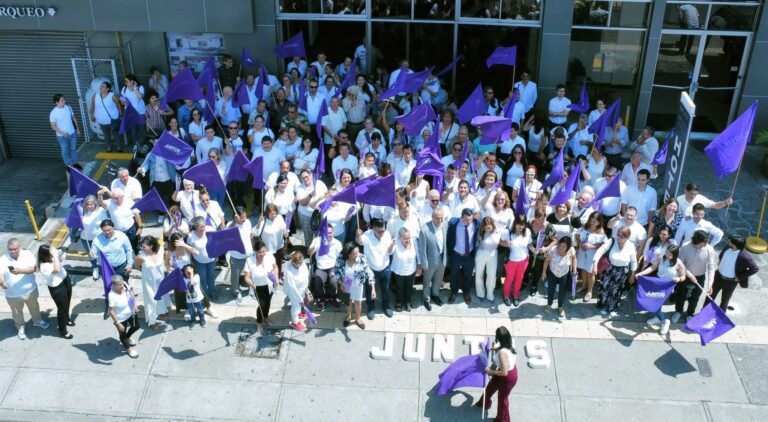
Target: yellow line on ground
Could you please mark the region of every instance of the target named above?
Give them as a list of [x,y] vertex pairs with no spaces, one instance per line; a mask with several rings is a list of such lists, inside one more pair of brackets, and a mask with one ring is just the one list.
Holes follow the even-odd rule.
[[132,160],[132,154],[127,152],[125,153],[121,153],[115,152],[111,153],[105,152],[98,152],[95,157],[96,159],[107,160]]
[[[98,182],[98,181],[104,173],[111,159],[116,159],[116,158],[103,157],[107,155],[112,156],[121,156],[117,160],[122,158],[122,156],[127,156],[127,160],[131,158],[131,154],[123,153],[125,154],[115,153],[97,153],[96,158],[99,159],[103,159],[99,167],[93,175],[92,179]],[[50,244],[58,249],[63,244],[68,234],[68,228],[66,225],[62,225],[57,231]]]

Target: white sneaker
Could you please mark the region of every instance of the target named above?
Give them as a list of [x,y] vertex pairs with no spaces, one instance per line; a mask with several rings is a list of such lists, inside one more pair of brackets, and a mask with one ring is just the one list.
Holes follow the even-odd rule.
[[647,320],[647,324],[649,325],[653,325],[658,324],[662,321],[656,316],[653,317]]
[[93,280],[99,280],[100,278],[100,274],[98,269],[93,269],[92,276]]
[[130,346],[135,346],[137,345],[136,341],[132,338],[130,338],[129,337],[128,342]]
[[615,312],[610,312],[609,316],[612,318],[616,318],[618,315],[618,313],[614,311]]
[[191,320],[191,318],[189,314],[187,313],[184,314],[184,319],[186,322],[190,322]]
[[679,319],[680,319],[681,315],[679,312],[675,312],[671,318],[671,322],[674,323],[678,323]]
[[237,305],[241,305],[243,300],[241,292],[238,291],[236,298],[236,303]]
[[660,332],[661,335],[665,335],[668,333],[671,323],[672,322],[668,319],[665,319],[662,324],[662,326]]
[[50,324],[45,321],[46,320],[42,320],[38,323],[33,323],[33,325],[42,329],[46,329],[50,327]]
[[24,340],[27,338],[26,336],[24,327],[18,329],[18,337],[20,340]]

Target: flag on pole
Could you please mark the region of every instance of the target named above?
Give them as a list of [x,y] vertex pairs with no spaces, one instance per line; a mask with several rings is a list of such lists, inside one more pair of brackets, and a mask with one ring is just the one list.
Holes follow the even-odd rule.
[[599,150],[602,146],[605,135],[605,129],[614,126],[621,116],[620,115],[621,99],[617,99],[588,129],[588,133],[597,134],[598,137],[594,147]]
[[588,113],[590,109],[590,102],[586,86],[586,80],[584,80],[580,93],[579,99],[577,103],[572,103],[569,107],[571,111],[579,113]]
[[[400,122],[404,129],[404,133],[407,135],[416,136],[420,135],[421,130],[428,122],[437,120],[437,116],[435,113],[431,104],[425,102],[414,108],[407,114],[395,117],[397,121]],[[437,126],[433,129],[439,130]]]
[[306,112],[307,108],[307,95],[306,90],[307,90],[305,81],[302,79],[300,79],[298,84],[299,86],[298,93],[299,97],[298,101],[298,108]]
[[175,77],[170,82],[166,94],[162,100],[160,108],[164,110],[168,110],[167,103],[169,101],[189,100],[198,101],[203,98],[203,94],[197,81],[189,68],[185,68],[177,73]]
[[169,131],[164,131],[159,138],[153,147],[150,153],[167,161],[175,165],[183,166],[193,153],[193,149],[190,145],[174,136]]
[[223,181],[214,162],[209,160],[191,167],[184,172],[183,178],[193,181],[198,184],[205,186],[208,190],[222,190],[227,189]]
[[89,195],[95,195],[100,188],[99,184],[89,177],[79,171],[73,167],[67,166],[70,174],[69,187],[70,196],[73,196],[77,198],[84,198]]
[[241,60],[240,62],[242,66],[249,68],[254,67],[258,67],[259,63],[259,61],[258,60],[253,58],[250,52],[245,46],[242,50],[241,56]]
[[669,141],[675,138],[675,128],[672,128],[665,139],[663,144],[656,153],[650,165],[660,165],[665,163],[668,152]]
[[396,204],[395,195],[395,184],[394,173],[377,179],[365,180],[359,181],[355,183],[355,193],[359,202],[370,205],[386,206],[394,208]]
[[379,102],[382,102],[388,99],[396,96],[403,91],[407,77],[408,68],[404,65],[400,67],[400,71],[395,81],[395,83],[379,96]]
[[330,249],[331,239],[328,233],[328,224],[327,217],[323,217],[318,228],[316,233],[320,239],[320,244],[317,253],[318,256],[323,256],[329,253]]
[[241,106],[246,104],[250,104],[250,101],[245,82],[245,80],[240,80],[242,81],[237,82],[235,86],[233,91],[232,102],[232,107],[237,108]]
[[492,116],[480,115],[475,117],[471,121],[472,125],[480,127],[482,131],[480,145],[496,144],[509,139],[509,137],[512,121],[510,118],[499,116]]
[[420,72],[416,72],[406,75],[406,78],[402,92],[411,93],[418,92],[431,73],[434,67],[430,67]]
[[303,309],[307,319],[311,324],[316,325],[317,325],[317,319],[306,305],[302,304]]
[[670,279],[663,279],[655,277],[641,276],[638,279],[635,306],[636,310],[642,310],[651,312],[655,312],[659,311],[666,300],[675,288],[676,283]]
[[299,32],[282,43],[275,46],[274,50],[277,56],[281,58],[306,57],[305,47],[303,35],[303,31],[299,31]]
[[255,85],[254,91],[257,98],[261,100],[266,100],[266,95],[264,95],[264,88],[265,84],[269,87],[269,78],[268,73],[264,64],[261,64],[258,78]]
[[549,176],[545,180],[540,189],[540,190],[544,191],[547,187],[552,186],[562,180],[565,174],[564,163],[564,158],[563,156],[565,148],[562,148],[559,152],[556,158]]
[[353,84],[357,76],[356,61],[357,60],[353,60],[351,66],[349,70],[346,74],[339,87],[335,95],[337,97],[341,98],[343,91]]
[[620,176],[621,172],[617,172],[617,173],[609,183],[604,187],[600,191],[588,205],[591,206],[597,203],[603,199],[613,197],[621,197],[621,183]]
[[341,202],[355,205],[356,201],[355,186],[353,185],[349,185],[344,189],[328,198],[320,204],[319,208],[323,213],[327,211],[328,208],[330,208],[332,202]]
[[226,181],[235,181],[244,182],[247,180],[249,173],[248,169],[244,167],[249,163],[248,159],[242,151],[243,150],[238,150],[234,157],[226,176]]
[[328,116],[328,109],[325,98],[323,99],[319,108],[316,120],[316,130],[317,136],[319,140],[319,144],[320,148],[323,148],[323,117]]
[[445,395],[462,387],[477,387],[481,388],[485,387],[485,370],[487,363],[487,358],[490,346],[490,340],[484,346],[482,351],[478,354],[465,356],[458,359],[452,363],[439,375],[439,379],[436,391],[436,395]]
[[566,182],[556,194],[551,197],[550,204],[552,207],[567,203],[571,196],[571,192],[578,192],[578,183],[581,171],[581,162],[578,162],[572,169]]
[[486,64],[487,68],[489,68],[496,64],[515,66],[516,64],[516,46],[506,47],[499,46],[495,49],[487,59]]
[[324,142],[321,141],[319,145],[318,152],[318,156],[316,160],[315,167],[313,171],[314,177],[315,175],[315,180],[319,179],[325,172],[325,161]]
[[245,255],[245,247],[238,228],[233,226],[232,228],[216,231],[207,232],[206,235],[207,239],[206,246],[206,250],[209,257],[215,257],[222,256],[228,252],[233,251],[239,252]]
[[512,95],[510,99],[504,106],[502,109],[502,115],[503,117],[511,119],[513,114],[519,92],[517,89],[513,89]]
[[134,203],[131,209],[135,209],[141,212],[157,211],[164,213],[169,213],[166,205],[160,196],[155,187],[152,187],[144,196]]
[[708,145],[704,150],[710,161],[717,177],[720,179],[737,170],[741,163],[745,150],[747,144],[751,138],[758,103],[756,100],[750,107],[735,120]]
[[185,292],[187,291],[187,286],[182,273],[181,269],[176,268],[171,272],[159,283],[157,291],[154,297],[154,300],[161,300],[162,296],[174,290]]
[[112,284],[112,279],[116,274],[113,268],[102,251],[99,251],[99,258],[101,270],[101,275],[103,284],[104,292],[105,297],[107,297]]
[[144,125],[146,124],[146,120],[144,115],[138,113],[137,111],[130,102],[126,102],[126,106],[121,123],[119,130],[119,134],[122,135],[126,134],[128,131],[135,127]]
[[487,106],[483,94],[483,88],[481,83],[479,83],[470,95],[459,108],[457,114],[457,119],[460,124],[464,124],[472,120],[476,116],[487,114]]
[[80,230],[84,229],[84,225],[82,219],[82,210],[81,205],[82,199],[76,199],[72,204],[70,208],[70,212],[65,220],[65,225],[71,230]]
[[719,307],[713,301],[704,306],[700,312],[688,320],[684,326],[685,329],[691,331],[699,333],[702,347],[721,336],[735,327],[735,325]]
[[518,192],[518,196],[515,204],[514,215],[526,215],[526,211],[528,203],[527,188],[525,184],[525,180],[523,177],[520,181],[520,187]]
[[263,170],[263,156],[259,156],[250,161],[248,164],[244,165],[244,168],[250,172],[253,177],[252,187],[255,189],[263,189],[265,184]]
[[417,155],[416,166],[414,170],[417,175],[428,175],[440,177],[444,176],[444,168],[440,157],[435,150],[429,148],[425,148]]

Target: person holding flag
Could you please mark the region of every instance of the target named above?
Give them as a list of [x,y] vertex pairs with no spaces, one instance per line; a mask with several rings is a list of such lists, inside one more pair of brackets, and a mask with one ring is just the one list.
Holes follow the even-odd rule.
[[120,341],[130,357],[135,359],[139,357],[139,353],[134,349],[136,342],[131,337],[135,332],[139,330],[139,321],[136,312],[136,308],[135,301],[125,282],[121,276],[116,275],[112,277],[110,291],[108,295],[109,311],[109,315],[112,319],[118,331]]
[[[670,280],[676,283],[680,283],[686,280],[686,277],[695,278],[692,274],[688,273],[682,260],[679,258],[680,250],[678,246],[673,244],[668,247],[663,257],[656,260],[648,267],[642,271],[630,276],[630,284],[634,284],[641,277],[649,275],[655,272],[658,279],[666,280]],[[671,320],[667,319],[662,309],[659,309],[655,314],[655,316],[649,319],[646,323],[650,326],[661,323],[660,334],[663,336],[667,334],[670,328]]]
[[577,250],[577,266],[581,273],[581,277],[583,284],[582,288],[578,293],[584,293],[583,302],[588,302],[592,297],[592,292],[595,281],[595,273],[592,272],[592,263],[595,252],[607,239],[604,229],[604,223],[602,215],[596,212],[592,212],[585,223],[579,231],[574,234],[574,238]]
[[154,297],[157,291],[161,281],[165,278],[165,270],[164,253],[156,237],[150,236],[145,236],[141,241],[141,250],[135,260],[133,267],[141,272],[142,280],[142,288],[145,320],[150,329],[157,330],[161,325],[157,318],[167,319],[170,305],[170,299],[168,295],[163,296],[162,300],[155,300]]
[[245,253],[234,250],[229,250],[230,260],[230,276],[231,288],[238,305],[242,305],[242,294],[240,290],[240,276],[248,257],[253,254],[252,245],[252,226],[250,221],[247,216],[245,207],[237,206],[232,220],[227,227],[233,228],[237,228],[245,249]]
[[[98,259],[100,251],[105,256],[109,264],[113,269],[115,273],[128,278],[133,267],[134,256],[133,249],[127,236],[122,232],[115,229],[115,225],[111,219],[104,219],[100,224],[101,233],[96,236],[91,244],[90,251],[90,257],[95,260]],[[110,280],[104,280],[108,284]]]
[[307,329],[301,319],[302,315],[306,318],[306,314],[302,308],[307,297],[311,299],[311,294],[307,296],[307,290],[309,283],[309,270],[304,261],[304,255],[298,251],[294,251],[289,256],[289,264],[283,267],[283,273],[282,283],[283,289],[291,304],[291,327],[298,331],[303,332]]
[[[91,249],[91,245],[95,238],[101,231],[100,226],[101,222],[108,218],[107,210],[99,206],[95,195],[89,195],[84,198],[81,206],[77,204],[72,205],[74,211],[79,213],[80,220],[82,223],[82,228],[76,228],[69,225],[69,231],[70,243],[74,244],[79,240],[83,249],[87,254]],[[100,276],[98,266],[98,262],[96,258],[89,258],[92,269],[92,276],[94,280],[98,280]]]
[[336,258],[341,252],[343,248],[342,244],[333,235],[333,227],[329,224],[327,219],[323,218],[317,231],[318,235],[313,239],[308,248],[308,256],[314,257],[315,265],[315,269],[312,278],[312,284],[316,299],[315,304],[318,310],[324,311],[326,304],[331,304],[338,310],[341,307],[337,298],[338,284],[334,270],[335,270]]
[[264,324],[271,326],[271,321],[269,317],[271,300],[277,284],[279,283],[279,270],[274,255],[267,252],[267,247],[263,241],[259,240],[253,241],[253,249],[255,253],[248,258],[245,265],[243,274],[245,283],[251,288],[255,290],[258,302],[257,317],[257,329],[262,333]]
[[201,286],[199,275],[197,274],[193,265],[187,264],[181,268],[185,284],[186,284],[186,292],[183,292],[186,298],[187,310],[187,314],[185,318],[190,323],[189,327],[192,331],[195,322],[196,316],[199,317],[201,327],[205,327],[206,323],[203,308],[204,295]]
[[490,409],[492,396],[498,391],[497,406],[497,414],[495,420],[501,422],[510,422],[509,401],[509,397],[518,380],[518,371],[516,365],[516,357],[517,353],[513,345],[512,337],[508,329],[503,326],[499,326],[495,332],[495,341],[491,349],[491,365],[485,369],[485,373],[491,376],[490,382],[486,385],[482,400],[475,403],[475,406],[480,407],[484,406],[486,410]]

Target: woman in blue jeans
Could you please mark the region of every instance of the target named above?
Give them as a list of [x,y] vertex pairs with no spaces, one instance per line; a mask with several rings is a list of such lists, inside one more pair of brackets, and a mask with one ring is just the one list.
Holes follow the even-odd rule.
[[199,275],[202,288],[208,297],[212,300],[216,299],[215,283],[216,277],[216,257],[209,257],[206,248],[208,240],[206,234],[207,228],[205,218],[198,216],[193,219],[192,223],[193,229],[188,236],[187,240],[187,244],[194,248],[192,261]]
[[[656,270],[656,277],[660,279],[671,280],[677,283],[685,281],[687,272],[685,266],[679,258],[679,247],[673,244],[668,246],[664,256],[659,258],[644,270],[630,277],[630,283],[634,284],[635,280],[641,276],[645,276],[651,274]],[[662,309],[659,309],[652,318],[647,321],[647,325],[653,325],[661,323],[660,335],[666,335],[670,327],[671,321],[667,319]],[[691,273],[690,277],[695,278]]]
[[77,138],[80,132],[74,113],[71,107],[67,105],[63,94],[54,94],[53,99],[55,106],[50,113],[49,118],[51,129],[54,131],[61,150],[61,155],[65,165],[82,169],[78,163]]
[[553,303],[556,289],[559,288],[558,300],[559,318],[565,318],[565,314],[564,305],[567,299],[568,285],[569,278],[575,276],[577,269],[576,254],[572,244],[570,236],[565,236],[558,241],[557,247],[548,253],[544,263],[541,280],[545,280],[545,274],[548,279],[548,295],[546,311],[550,311]]

